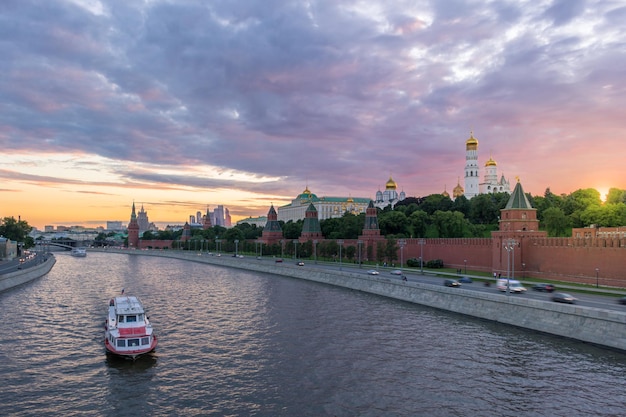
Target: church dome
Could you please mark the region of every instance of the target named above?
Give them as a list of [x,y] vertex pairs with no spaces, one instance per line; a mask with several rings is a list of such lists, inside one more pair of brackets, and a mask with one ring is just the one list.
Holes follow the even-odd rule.
[[386,184],[386,189],[389,190],[395,190],[397,187],[397,185],[395,181],[390,177]]
[[448,198],[450,197],[449,193],[445,190],[444,191],[442,194],[444,197],[448,197]]
[[307,201],[317,199],[317,196],[309,191],[308,186],[307,186],[303,192],[298,196],[299,199],[303,201]]
[[492,166],[497,166],[496,162],[490,157],[488,161],[485,163],[485,167]]
[[466,150],[477,150],[478,145],[478,141],[477,139],[473,137],[473,132],[470,133],[470,137],[466,142]]
[[462,186],[461,186],[459,182],[455,188],[454,186],[453,193],[453,197],[455,198],[460,196],[464,194],[464,190]]

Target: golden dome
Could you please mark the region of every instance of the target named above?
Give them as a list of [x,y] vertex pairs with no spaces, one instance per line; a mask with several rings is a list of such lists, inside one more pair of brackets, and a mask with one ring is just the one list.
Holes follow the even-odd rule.
[[464,195],[464,190],[459,181],[458,180],[456,188],[455,186],[453,190],[453,197],[456,198],[460,196]]
[[470,132],[470,137],[466,142],[466,150],[477,150],[478,145],[478,141],[477,139],[473,137],[473,132]]
[[450,196],[448,192],[444,190],[445,191],[441,194],[445,197],[450,197]]
[[497,166],[496,162],[490,157],[488,161],[485,163],[485,167],[492,166]]
[[388,190],[393,189],[394,191],[397,187],[397,185],[396,182],[392,179],[391,175],[390,177],[386,184],[386,189]]

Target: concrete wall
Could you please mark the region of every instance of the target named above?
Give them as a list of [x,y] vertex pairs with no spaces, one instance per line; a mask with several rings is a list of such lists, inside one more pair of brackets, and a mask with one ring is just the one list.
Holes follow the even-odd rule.
[[347,271],[325,271],[296,266],[289,263],[276,264],[266,261],[258,261],[252,258],[217,257],[177,251],[121,251],[128,254],[141,255],[164,256],[192,261],[261,272],[318,282],[352,289],[480,318],[565,337],[626,351],[626,312],[605,310],[582,306],[562,304],[494,293],[485,293],[455,288],[420,283],[408,282]]
[[48,273],[56,262],[56,260],[54,256],[50,254],[45,262],[37,265],[33,266],[7,274],[0,275],[0,292],[5,291],[6,290],[31,281],[35,279],[39,278]]

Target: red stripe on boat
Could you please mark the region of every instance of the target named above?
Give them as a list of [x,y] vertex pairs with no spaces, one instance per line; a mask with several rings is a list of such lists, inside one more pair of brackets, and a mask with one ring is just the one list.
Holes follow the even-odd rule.
[[145,326],[141,326],[143,327],[122,328],[118,328],[121,337],[122,336],[130,336],[134,335],[141,336],[146,334],[146,330]]

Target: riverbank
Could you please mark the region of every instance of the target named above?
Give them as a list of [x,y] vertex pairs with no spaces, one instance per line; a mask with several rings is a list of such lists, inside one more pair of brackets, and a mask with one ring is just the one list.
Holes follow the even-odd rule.
[[56,258],[51,254],[47,254],[42,262],[14,272],[0,275],[0,292],[4,291],[29,282],[39,278],[47,274],[52,268],[56,262]]
[[408,282],[349,271],[327,270],[299,266],[289,263],[277,263],[251,258],[236,258],[229,256],[211,256],[194,252],[162,250],[124,250],[104,249],[98,251],[127,254],[134,256],[159,256],[278,275],[318,282],[370,293],[505,324],[560,336],[619,350],[626,351],[626,312],[606,310],[597,308],[556,303],[519,297],[512,297],[497,293],[487,293],[416,282]]

